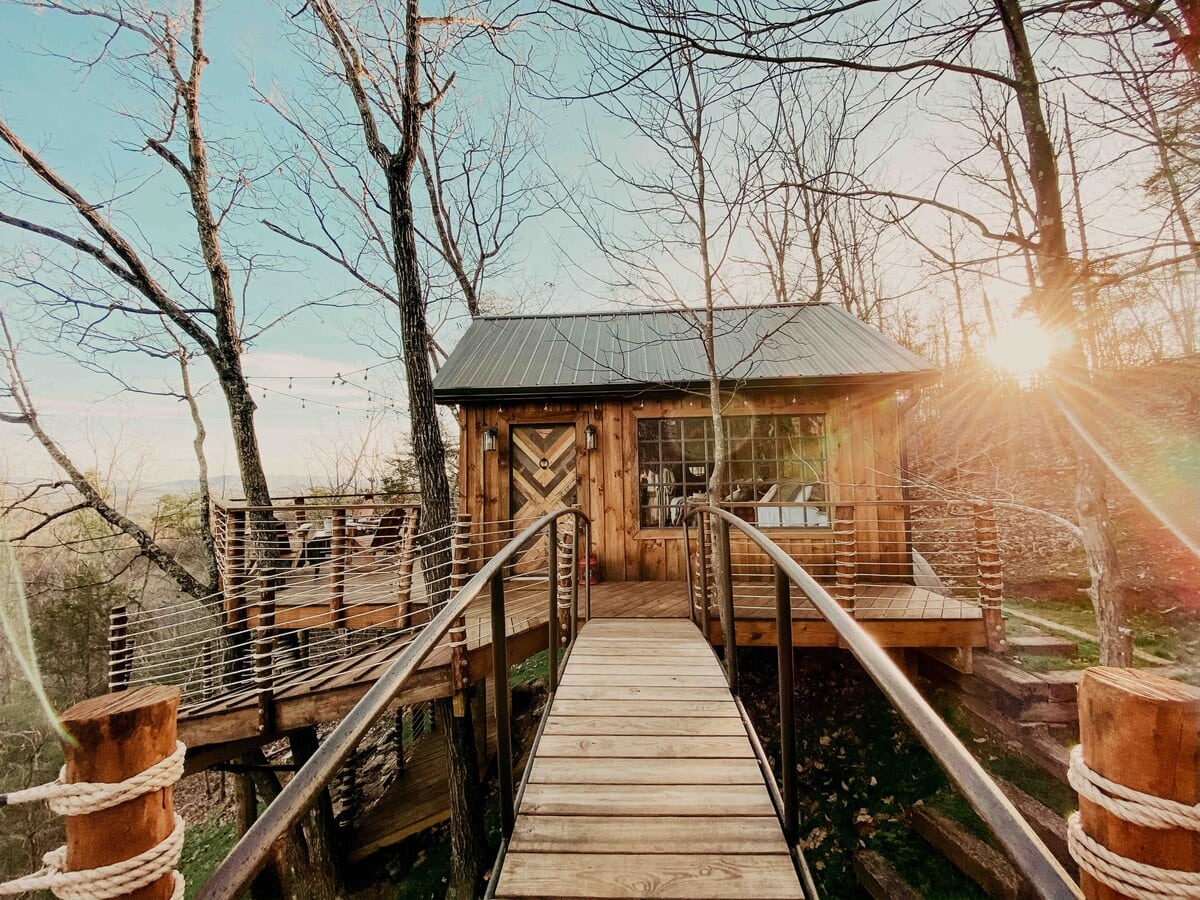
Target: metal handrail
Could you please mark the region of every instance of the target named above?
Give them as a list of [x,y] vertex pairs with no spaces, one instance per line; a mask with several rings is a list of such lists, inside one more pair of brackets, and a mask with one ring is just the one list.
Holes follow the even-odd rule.
[[[547,514],[528,526],[481,568],[410,643],[331,733],[321,743],[316,753],[304,764],[230,852],[199,891],[196,900],[232,900],[243,893],[266,862],[273,846],[296,825],[369,729],[388,708],[400,690],[473,601],[489,586],[491,590],[494,666],[507,665],[503,597],[503,568],[544,530],[566,515],[575,516],[577,526],[583,524],[585,548],[590,546],[591,520],[577,508],[565,508]],[[502,801],[505,794],[512,803],[511,745],[501,739],[498,743]],[[556,572],[550,571],[551,622],[557,622],[556,595]],[[500,729],[501,696],[508,681],[496,682],[497,725]],[[577,631],[577,610],[573,609],[570,629],[572,641]],[[504,791],[504,754],[508,754],[508,791]],[[502,809],[510,834],[513,809]],[[557,646],[551,648],[551,668],[556,666]],[[494,637],[498,627],[502,639],[498,648]],[[503,697],[503,708],[507,715],[508,697]],[[553,531],[549,545],[555,546]]]
[[[764,552],[776,566],[777,623],[780,633],[781,662],[783,655],[783,631],[791,632],[790,585],[796,584],[815,608],[831,626],[901,716],[905,719],[956,787],[991,830],[1042,898],[1079,898],[1084,895],[1000,789],[886,653],[845,609],[806,571],[781,548],[751,524],[716,506],[690,506],[684,520],[703,515],[716,515],[738,529]],[[794,775],[784,767],[785,830],[791,823],[796,799],[790,786]],[[733,625],[732,590],[727,590],[722,598],[728,606],[726,620]],[[724,635],[728,654],[730,647],[736,647],[735,634]],[[784,675],[781,671],[781,720],[784,703]],[[703,523],[698,523],[697,532],[703,534]],[[685,548],[690,568],[690,546]]]

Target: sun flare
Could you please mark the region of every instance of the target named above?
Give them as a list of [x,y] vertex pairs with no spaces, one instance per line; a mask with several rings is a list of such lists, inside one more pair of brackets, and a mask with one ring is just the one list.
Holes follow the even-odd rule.
[[1021,379],[1026,379],[1048,366],[1054,348],[1054,339],[1035,322],[1025,319],[1014,319],[988,343],[985,353],[993,365]]

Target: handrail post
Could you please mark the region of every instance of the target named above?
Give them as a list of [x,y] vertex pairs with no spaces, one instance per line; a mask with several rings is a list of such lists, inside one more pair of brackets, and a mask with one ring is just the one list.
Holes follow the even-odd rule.
[[128,619],[128,609],[123,603],[110,608],[109,627],[109,692],[115,692],[127,689],[130,681],[132,662],[132,646],[129,638]]
[[990,504],[979,503],[974,505],[974,522],[980,605],[984,623],[988,650],[994,653],[1008,649],[1002,611],[1003,581],[999,540],[994,508]]
[[706,642],[711,642],[711,613],[709,575],[710,569],[706,539],[707,519],[704,513],[700,513],[698,517],[697,538],[697,559],[700,590],[700,625]]
[[252,670],[258,713],[258,731],[264,734],[274,730],[274,705],[273,694],[275,606],[275,601],[273,595],[260,601],[257,612],[252,649],[253,666]]
[[[451,672],[454,688],[452,700],[452,710],[455,717],[463,717],[466,713],[466,692],[469,686],[466,622],[465,615],[454,619],[448,632],[448,643],[451,650]],[[450,597],[456,595],[465,585],[469,578],[469,550],[471,519],[470,514],[458,514],[451,540],[452,558],[450,580]]]
[[226,626],[230,633],[232,647],[229,676],[235,683],[246,668],[249,635],[247,629],[248,614],[246,585],[248,577],[247,550],[247,517],[245,509],[230,509],[229,514],[229,525],[226,545],[228,553],[227,559],[228,577],[224,599]]
[[[584,522],[585,546],[587,565],[587,576],[584,587],[584,620],[589,621],[591,617],[591,609],[592,585],[595,575],[591,561],[593,544],[592,539],[591,521],[589,519]],[[573,644],[578,632],[578,612],[577,607],[572,627],[571,639]],[[576,567],[575,575],[576,585],[578,578],[578,572]],[[576,559],[579,553],[576,549]],[[576,586],[576,596],[578,591]]]
[[857,537],[855,519],[855,507],[850,505],[837,505],[835,509],[834,542],[835,574],[835,586],[833,596],[843,608],[852,610],[855,605],[855,588],[857,576]]
[[777,636],[778,678],[782,775],[783,811],[783,831],[789,847],[797,840],[799,828],[796,783],[796,746],[793,666],[794,662],[791,597],[791,583],[780,566],[775,566],[776,623]]
[[577,561],[575,552],[577,543],[578,521],[573,517],[570,531],[561,535],[561,545],[559,549],[559,569],[557,576],[559,580],[558,593],[558,605],[555,613],[558,645],[560,649],[564,646],[566,637],[569,633],[569,617],[575,601],[576,583],[574,576]]
[[723,565],[724,595],[721,599],[725,613],[723,620],[728,623],[728,628],[724,636],[726,670],[731,692],[736,695],[739,693],[739,679],[736,649],[736,608],[734,602],[731,551],[731,533],[728,525],[714,530],[721,536],[720,549]]
[[415,545],[416,534],[419,526],[420,507],[406,509],[401,515],[398,540],[399,558],[397,565],[397,605],[396,628],[406,629],[411,622],[412,614],[411,607]]
[[688,615],[690,623],[698,624],[695,597],[695,577],[693,567],[691,551],[691,539],[689,518],[686,514],[686,506],[685,513],[682,517],[683,535],[683,546],[685,566],[687,578]]
[[559,631],[558,624],[558,591],[560,578],[558,552],[559,531],[557,520],[548,526],[547,531],[548,579],[547,583],[549,608],[548,613],[548,634],[547,638],[549,691],[553,694],[557,690],[558,670]]
[[341,507],[335,507],[331,512],[330,565],[330,595],[329,604],[331,628],[346,628],[346,618],[344,606],[345,555],[347,543],[346,534],[346,509]]
[[497,745],[497,761],[502,834],[505,841],[512,836],[515,822],[512,745],[508,673],[507,637],[503,572],[498,572],[491,578],[491,619],[493,662],[493,687]]

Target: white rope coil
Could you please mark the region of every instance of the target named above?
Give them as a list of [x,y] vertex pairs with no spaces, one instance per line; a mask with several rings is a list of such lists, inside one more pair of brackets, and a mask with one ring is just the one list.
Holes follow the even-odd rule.
[[33,802],[46,802],[51,810],[60,816],[79,816],[101,811],[171,785],[183,776],[186,748],[183,742],[177,742],[173,753],[139,773],[119,783],[85,782],[65,783],[65,766],[56,781],[7,794],[4,798],[4,805],[14,805]]
[[[1068,849],[1082,870],[1112,889],[1141,900],[1200,900],[1200,873],[1161,868],[1127,858],[1109,849],[1086,833],[1077,811],[1068,820]],[[1122,821],[1154,829],[1176,828],[1200,832],[1200,805],[1191,805],[1145,793],[1110,780],[1091,769],[1084,760],[1082,746],[1077,746],[1071,751],[1068,780],[1078,794]]]
[[[65,871],[66,847],[62,846],[43,855],[44,868],[38,872],[0,884],[0,897],[30,892],[48,890],[61,900],[110,900],[149,885],[168,874],[173,875],[174,885],[171,900],[183,900],[185,887],[184,877],[175,870],[182,850],[185,832],[184,820],[176,813],[172,830],[162,841],[134,857],[91,869]],[[121,782],[113,783],[89,782],[65,783],[65,768],[55,782],[11,793],[4,797],[5,805],[43,801],[57,814],[65,816],[85,815],[113,807],[176,783],[183,776],[186,747],[178,741],[173,752],[157,763]]]
[[1088,767],[1083,757],[1083,747],[1078,745],[1071,752],[1068,778],[1071,785],[1079,794],[1124,821],[1155,829],[1178,828],[1200,832],[1200,804],[1191,805],[1138,791],[1108,779]]
[[1086,834],[1081,825],[1079,813],[1075,812],[1068,819],[1068,849],[1082,870],[1112,889],[1139,900],[1195,900],[1200,897],[1200,872],[1186,872],[1148,865],[1117,854]]

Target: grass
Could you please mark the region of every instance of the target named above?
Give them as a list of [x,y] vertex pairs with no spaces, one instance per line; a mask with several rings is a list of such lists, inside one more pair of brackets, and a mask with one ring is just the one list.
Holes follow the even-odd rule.
[[[859,666],[845,653],[815,651],[797,655],[797,778],[801,804],[801,834],[807,858],[824,897],[862,897],[851,867],[853,851],[863,848],[875,849],[887,858],[913,886],[931,898],[970,898],[984,895],[905,825],[901,813],[915,802],[949,788],[944,774]],[[770,756],[777,761],[779,744],[775,658],[773,651],[744,651],[739,656],[742,663],[742,697]]]
[[[427,842],[410,869],[403,874],[396,887],[395,900],[440,900],[445,896],[450,874],[450,846],[447,828],[443,825],[424,838]],[[499,847],[500,833],[499,805],[496,797],[489,797],[483,817],[488,841],[487,867],[489,870]],[[420,835],[413,840],[422,839]]]
[[[1154,611],[1139,611],[1130,615],[1134,646],[1153,655],[1177,661],[1195,660],[1200,644],[1200,622],[1179,617],[1168,617]],[[1077,601],[1037,601],[1024,598],[1005,598],[1005,608],[1039,616],[1067,626],[1094,634],[1096,630],[1095,614],[1088,599],[1082,598]],[[1018,658],[1030,671],[1043,671],[1084,668],[1099,663],[1099,648],[1094,642],[1078,641],[1078,654],[1071,658],[1018,654]],[[1012,634],[1033,633],[1036,629],[1018,619],[1009,619],[1007,624]],[[1134,661],[1139,667],[1147,663]]]
[[221,822],[218,816],[214,816],[195,824],[188,824],[178,868],[186,880],[186,899],[191,900],[232,848],[236,840],[236,829],[233,820]]

